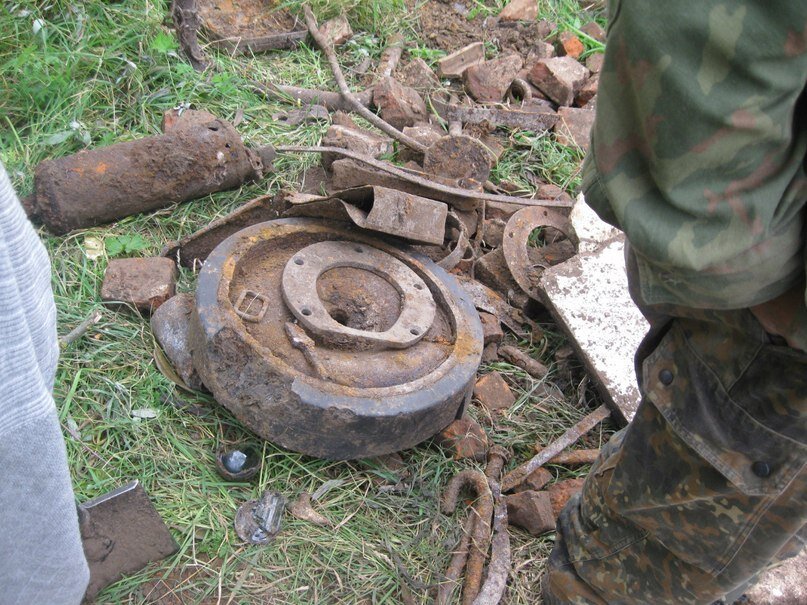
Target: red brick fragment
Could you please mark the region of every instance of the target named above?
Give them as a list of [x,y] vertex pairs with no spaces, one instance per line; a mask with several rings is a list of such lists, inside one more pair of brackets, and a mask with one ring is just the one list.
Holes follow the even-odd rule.
[[539,60],[533,67],[528,76],[530,81],[553,101],[562,106],[568,106],[572,104],[576,93],[586,80],[589,74],[588,70],[572,57],[566,56]]
[[494,371],[487,374],[478,380],[474,387],[473,396],[485,408],[489,411],[500,411],[508,409],[514,404],[516,399],[508,385],[500,373]]
[[585,47],[582,42],[577,36],[570,32],[566,31],[561,33],[558,38],[559,46],[559,54],[577,59],[580,57],[585,50]]
[[585,480],[584,478],[577,478],[562,481],[549,486],[546,491],[550,498],[553,516],[557,517],[570,498],[575,494],[581,491]]
[[538,16],[538,4],[537,0],[511,0],[501,11],[498,18],[503,21],[532,21]]
[[479,461],[484,461],[487,455],[488,441],[484,429],[477,423],[469,417],[464,417],[454,421],[439,433],[437,439],[441,446],[451,451],[455,459],[469,458]]
[[560,118],[554,127],[558,143],[568,146],[576,146],[585,150],[589,148],[591,130],[593,126],[595,117],[595,112],[590,109],[584,109],[565,107],[560,107],[558,113]]
[[373,91],[373,104],[379,109],[381,117],[396,129],[400,130],[407,126],[413,126],[416,122],[428,120],[428,112],[422,97],[412,88],[407,87],[390,77],[385,77],[375,87]]
[[512,81],[517,75],[523,64],[521,56],[515,53],[510,53],[491,60],[482,62],[468,67],[463,74],[464,82],[466,90],[470,96],[480,103],[497,103],[502,101]]
[[132,258],[111,260],[107,268],[101,290],[102,301],[130,303],[143,313],[150,313],[175,294],[177,271],[175,263],[172,259],[160,257]]
[[533,536],[538,536],[555,529],[556,516],[553,512],[550,497],[546,492],[530,491],[525,491],[505,497],[507,507],[509,524],[525,529]]
[[482,323],[483,331],[483,338],[484,346],[493,343],[497,344],[503,341],[504,335],[498,317],[492,314],[484,312],[479,312],[480,319]]

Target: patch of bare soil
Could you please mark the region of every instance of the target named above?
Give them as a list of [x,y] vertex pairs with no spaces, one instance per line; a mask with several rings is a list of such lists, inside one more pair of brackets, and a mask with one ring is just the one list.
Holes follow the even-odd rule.
[[454,1],[430,0],[422,4],[418,12],[420,31],[422,37],[427,46],[451,52],[477,41],[493,43],[500,51],[516,51],[526,56],[532,48],[551,34],[555,28],[554,24],[544,21],[523,23],[499,22],[498,17],[478,15],[469,20],[470,13],[478,4],[472,0]]

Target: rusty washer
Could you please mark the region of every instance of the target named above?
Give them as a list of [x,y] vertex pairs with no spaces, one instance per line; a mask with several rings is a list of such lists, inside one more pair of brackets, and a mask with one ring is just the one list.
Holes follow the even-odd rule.
[[474,379],[482,351],[482,328],[475,308],[453,278],[433,262],[411,250],[393,245],[343,223],[296,218],[261,223],[237,232],[213,250],[200,273],[190,337],[195,367],[215,398],[258,435],[280,445],[313,456],[335,459],[350,459],[381,455],[412,447],[445,427],[455,418]]

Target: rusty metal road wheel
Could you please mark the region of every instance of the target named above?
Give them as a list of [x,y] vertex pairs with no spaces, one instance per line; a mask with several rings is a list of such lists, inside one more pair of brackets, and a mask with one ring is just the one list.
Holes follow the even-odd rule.
[[232,235],[210,254],[200,274],[190,337],[195,367],[215,398],[258,435],[285,447],[314,456],[335,459],[350,459],[379,455],[412,447],[448,425],[455,417],[473,383],[482,352],[482,328],[474,306],[452,277],[424,256],[367,235],[342,224],[309,219],[285,219],[258,224]]

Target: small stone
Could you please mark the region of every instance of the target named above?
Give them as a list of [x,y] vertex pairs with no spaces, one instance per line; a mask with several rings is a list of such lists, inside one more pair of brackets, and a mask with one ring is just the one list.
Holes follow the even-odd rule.
[[587,69],[594,74],[597,74],[601,72],[604,61],[604,53],[596,53],[589,56],[586,60],[586,65]]
[[479,461],[486,460],[488,445],[486,433],[480,425],[468,417],[464,417],[454,421],[438,434],[438,441],[441,446],[453,452],[453,458],[458,459],[468,458]]
[[444,57],[438,61],[438,73],[441,77],[452,78],[459,78],[469,66],[480,63],[484,60],[484,44],[481,42],[475,42]]
[[[333,124],[328,130],[322,140],[322,146],[341,147],[373,158],[392,153],[393,147],[392,138],[365,130],[355,126],[351,127],[338,124]],[[323,153],[321,159],[324,168],[329,171],[331,166],[340,156],[330,153]]]
[[546,491],[549,496],[551,504],[553,517],[557,517],[570,498],[577,493],[581,491],[585,481],[584,477],[562,481],[549,486]]
[[589,74],[588,70],[572,57],[566,56],[539,60],[533,67],[528,76],[530,81],[553,101],[562,106],[568,106],[572,104],[575,94],[584,83]]
[[497,362],[499,357],[498,354],[498,344],[493,342],[485,346],[484,346],[480,362],[482,364],[489,364]]
[[480,311],[479,314],[483,329],[483,341],[485,346],[491,343],[498,343],[502,342],[504,335],[498,317],[492,314]]
[[508,385],[500,373],[494,371],[485,375],[476,382],[473,394],[475,399],[485,408],[489,411],[496,411],[507,410],[515,403],[516,399]]
[[553,128],[556,135],[556,141],[562,145],[579,147],[585,150],[589,147],[591,131],[594,124],[595,116],[595,112],[590,109],[584,109],[565,107],[560,107],[558,113],[560,118]]
[[531,491],[539,491],[545,486],[554,478],[551,472],[542,467],[540,467],[529,474],[519,486],[515,490],[516,492]]
[[592,21],[584,25],[581,29],[582,32],[597,41],[604,43],[606,40],[606,33],[604,29],[596,22]]
[[582,42],[577,36],[570,32],[566,31],[561,33],[558,38],[559,46],[559,54],[563,56],[567,56],[578,59],[586,49]]
[[538,16],[538,4],[537,0],[512,0],[499,12],[499,19],[503,21],[532,21]]
[[397,79],[404,85],[412,88],[419,92],[424,94],[429,92],[440,84],[439,78],[423,59],[416,58],[408,62],[408,63],[396,72]]
[[594,74],[581,88],[576,97],[575,104],[580,108],[593,106],[594,100],[598,92],[598,82],[599,78],[598,74]]
[[319,26],[320,32],[333,46],[338,46],[346,42],[353,36],[353,32],[349,23],[345,15],[341,15],[325,22]]
[[464,72],[463,77],[466,90],[470,96],[480,103],[498,103],[502,101],[512,81],[517,75],[523,64],[522,58],[517,53],[511,53],[470,66]]
[[109,262],[101,289],[101,299],[106,302],[130,303],[143,313],[151,313],[175,294],[177,271],[175,263],[172,259],[160,257],[138,258],[116,259]]
[[380,114],[383,119],[395,128],[399,130],[407,126],[413,126],[416,122],[428,120],[428,112],[424,102],[415,89],[400,84],[397,80],[390,77],[385,77],[373,88],[373,104],[380,110]]
[[194,295],[187,293],[182,293],[174,296],[157,308],[152,315],[150,322],[152,332],[177,374],[188,387],[198,391],[203,390],[204,386],[193,364],[188,336],[188,329],[190,318],[194,308]]
[[556,517],[553,513],[550,498],[546,492],[530,491],[524,491],[505,497],[508,514],[508,520],[510,524],[524,529],[534,536],[538,536],[555,529],[555,523]]
[[528,53],[525,62],[525,67],[529,70],[541,59],[555,58],[557,55],[554,45],[547,42],[538,42]]
[[491,248],[497,248],[501,246],[503,241],[506,222],[499,218],[493,218],[484,220],[484,243]]

